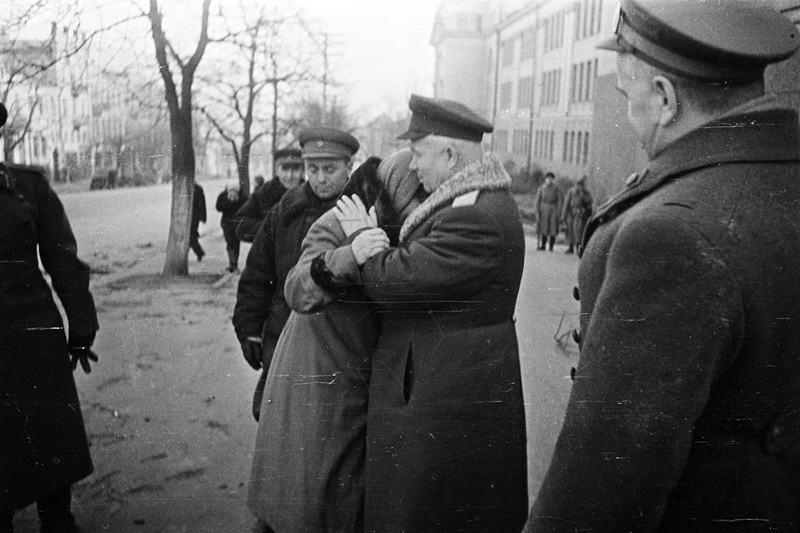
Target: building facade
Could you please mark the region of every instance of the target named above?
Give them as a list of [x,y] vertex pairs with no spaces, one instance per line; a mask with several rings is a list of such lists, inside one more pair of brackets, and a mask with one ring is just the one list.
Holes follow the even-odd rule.
[[[487,148],[493,151],[511,168],[531,174],[551,171],[561,178],[573,180],[586,174],[596,200],[601,202],[620,189],[628,176],[646,163],[646,157],[627,122],[625,98],[616,91],[615,54],[595,48],[598,43],[612,34],[613,17],[618,4],[617,0],[530,0],[512,4],[497,1],[469,2],[443,1],[439,7],[431,41],[436,50],[435,97],[457,100],[471,107],[493,122],[495,131],[487,141]],[[799,56],[767,70],[767,89],[778,94],[796,107],[800,107]],[[774,0],[775,5],[796,22],[800,22],[800,0]]]

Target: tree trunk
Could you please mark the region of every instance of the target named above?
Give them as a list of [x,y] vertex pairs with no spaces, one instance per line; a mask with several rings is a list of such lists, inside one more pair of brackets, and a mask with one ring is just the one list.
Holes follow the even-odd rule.
[[249,196],[250,188],[249,166],[250,162],[252,145],[250,138],[249,132],[246,132],[241,147],[241,155],[238,167],[238,173],[240,193]]
[[183,276],[188,275],[188,256],[191,215],[193,198],[195,170],[192,136],[191,107],[187,111],[182,107],[178,116],[171,120],[171,131],[173,143],[172,172],[172,195],[170,225],[163,276]]

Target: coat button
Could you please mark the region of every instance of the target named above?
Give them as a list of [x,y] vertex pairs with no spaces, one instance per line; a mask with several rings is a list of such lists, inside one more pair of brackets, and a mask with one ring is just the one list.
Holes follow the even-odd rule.
[[573,297],[576,301],[580,301],[579,287],[575,286],[574,285],[572,295],[573,293]]

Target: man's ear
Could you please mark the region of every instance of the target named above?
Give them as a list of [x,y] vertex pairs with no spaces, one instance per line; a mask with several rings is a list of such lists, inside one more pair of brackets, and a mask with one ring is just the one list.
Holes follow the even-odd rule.
[[658,105],[658,122],[661,127],[665,127],[671,124],[677,118],[679,111],[679,105],[676,88],[672,81],[661,75],[657,75],[653,77],[652,83],[653,89],[658,96],[659,100]]
[[458,152],[454,146],[451,144],[445,148],[445,152],[448,158],[448,168],[451,169],[455,168],[458,162],[459,156]]
[[353,159],[352,157],[347,160],[347,167],[348,173],[351,173],[353,169]]

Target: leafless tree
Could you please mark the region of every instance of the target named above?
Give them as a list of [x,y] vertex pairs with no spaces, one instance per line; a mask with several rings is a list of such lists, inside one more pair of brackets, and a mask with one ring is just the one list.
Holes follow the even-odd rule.
[[[194,51],[187,60],[181,57],[166,36],[162,24],[163,16],[159,9],[158,0],[149,0],[150,9],[148,15],[150,19],[156,58],[165,90],[165,97],[169,111],[172,146],[171,168],[172,172],[172,193],[171,216],[165,263],[163,270],[164,276],[188,275],[188,263],[189,232],[195,173],[195,156],[193,140],[192,103],[194,76],[210,41],[208,32],[210,0],[203,0],[200,33]],[[173,73],[176,68],[180,73],[180,95]]]

